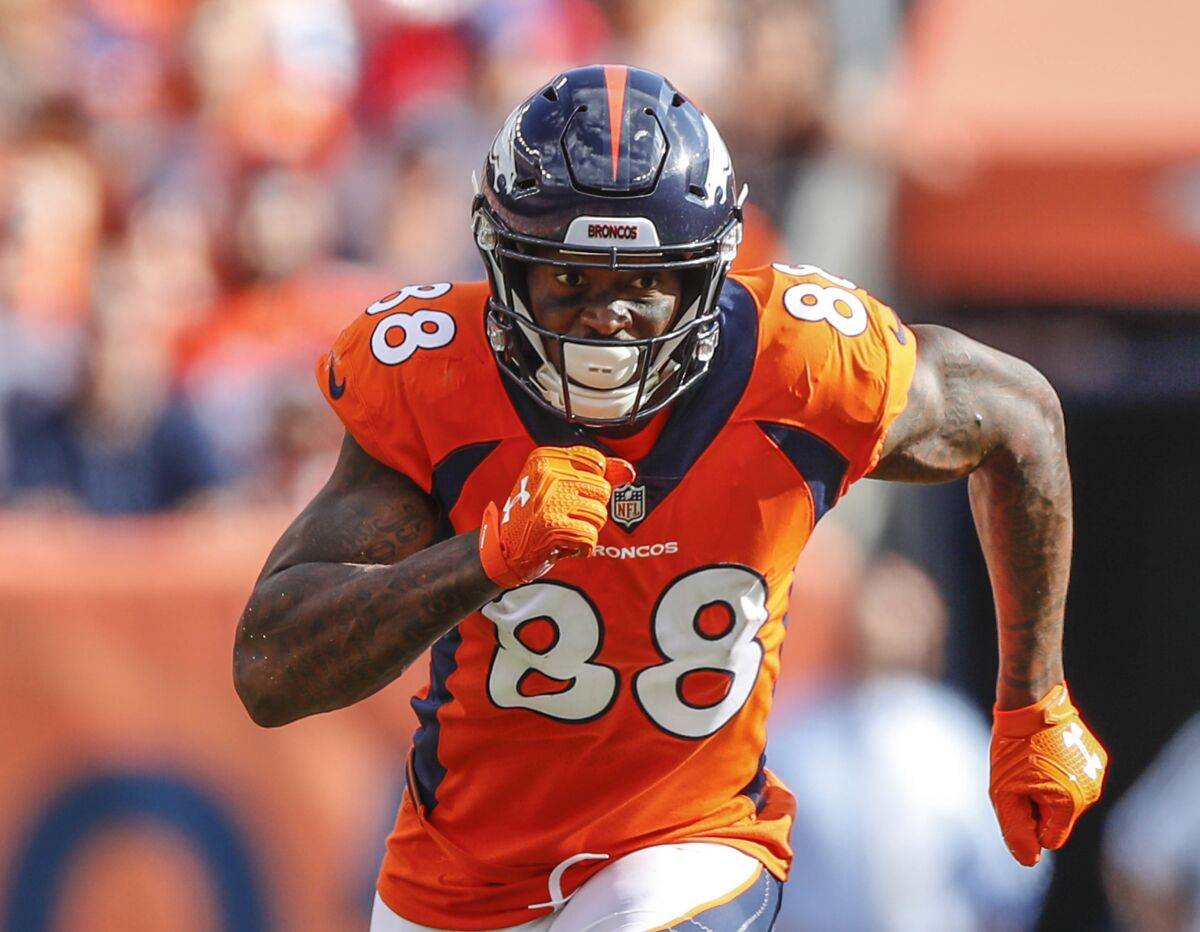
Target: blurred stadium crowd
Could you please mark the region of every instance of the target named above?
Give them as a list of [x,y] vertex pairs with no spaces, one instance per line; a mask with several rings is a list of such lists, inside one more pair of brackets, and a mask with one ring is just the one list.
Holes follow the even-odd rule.
[[[141,514],[201,502],[297,504],[326,476],[340,435],[311,386],[311,363],[356,311],[405,282],[480,275],[467,227],[471,173],[513,103],[562,67],[588,59],[650,62],[704,106],[722,128],[757,206],[743,263],[784,257],[770,254],[803,158],[830,132],[831,25],[818,2],[644,0],[444,0],[0,0],[0,344],[0,506]],[[896,10],[881,4],[868,20],[888,44]]]

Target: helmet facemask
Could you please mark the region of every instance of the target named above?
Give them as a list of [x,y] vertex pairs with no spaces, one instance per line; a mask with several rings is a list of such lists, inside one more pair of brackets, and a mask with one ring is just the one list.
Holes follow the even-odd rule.
[[[474,214],[475,239],[484,259],[493,290],[488,309],[488,333],[492,348],[501,356],[503,370],[532,398],[572,422],[594,427],[629,425],[661,411],[702,377],[716,350],[719,336],[716,300],[742,235],[739,209],[717,243],[689,243],[681,247],[587,248],[518,234],[505,229],[480,198]],[[683,286],[673,317],[662,335],[627,339],[572,337],[540,325],[533,316],[527,272],[532,263],[571,268],[637,271],[678,270]]]

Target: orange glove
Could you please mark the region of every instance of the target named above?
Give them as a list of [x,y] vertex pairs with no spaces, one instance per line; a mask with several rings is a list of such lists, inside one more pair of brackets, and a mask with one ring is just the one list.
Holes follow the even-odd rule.
[[1108,758],[1106,752],[1079,717],[1064,683],[1054,687],[1036,704],[1013,710],[995,709],[991,748],[991,798],[1003,836],[1015,860],[1028,867],[1039,862],[1042,848],[1059,849],[1065,844],[1079,816],[1100,798]]
[[542,576],[561,558],[590,556],[597,544],[598,534],[608,518],[608,504],[613,488],[631,482],[635,475],[632,465],[622,459],[606,456],[589,446],[538,447],[529,455],[510,496],[501,508],[490,502],[485,511],[479,537],[479,555],[486,575],[503,588],[513,588]]

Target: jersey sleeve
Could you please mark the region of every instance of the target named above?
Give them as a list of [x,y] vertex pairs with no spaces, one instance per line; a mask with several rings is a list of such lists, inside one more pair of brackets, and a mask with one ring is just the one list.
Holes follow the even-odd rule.
[[889,429],[905,408],[916,365],[917,338],[891,308],[851,282],[812,266],[775,266],[763,271],[758,285],[770,294],[764,308],[764,326],[767,330],[766,352],[776,356],[771,365],[786,382],[790,417],[831,446],[848,462],[839,495],[877,465]]
[[347,430],[364,450],[379,461],[409,477],[427,492],[432,489],[432,467],[428,450],[412,408],[407,380],[413,369],[402,366],[388,365],[376,358],[371,341],[379,321],[363,313],[340,333],[330,351],[316,361],[316,378],[321,391]]
[[874,391],[871,429],[865,438],[862,455],[852,460],[852,469],[848,480],[852,482],[869,473],[878,463],[889,429],[905,408],[915,372],[917,345],[916,335],[902,321],[893,309],[864,292],[859,292],[868,310],[871,337],[863,342],[864,358],[855,364],[873,373]]

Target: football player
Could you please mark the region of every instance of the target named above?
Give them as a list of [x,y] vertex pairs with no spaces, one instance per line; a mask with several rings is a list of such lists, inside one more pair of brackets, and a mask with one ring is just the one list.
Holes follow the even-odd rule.
[[348,431],[330,481],[279,540],[254,588],[237,632],[235,683],[253,719],[268,727],[351,704],[384,687],[430,647],[429,684],[413,701],[420,723],[407,764],[407,786],[379,877],[372,930],[656,930],[689,923],[716,929],[770,929],[789,866],[793,798],[764,764],[766,722],[777,673],[791,571],[816,522],[860,477],[930,483],[970,475],[971,502],[995,591],[1001,657],[994,718],[991,791],[1000,827],[1015,858],[1026,865],[1062,843],[1101,790],[1107,757],[1074,709],[1064,681],[1061,641],[1072,532],[1071,495],[1060,405],[1048,382],[1029,365],[944,328],[912,326],[850,281],[810,266],[780,264],[730,275],[741,234],[742,201],[725,144],[709,119],[660,75],[627,66],[592,66],[563,72],[512,111],[487,155],[473,207],[473,229],[488,281],[410,283],[365,309],[317,364],[318,383]]

